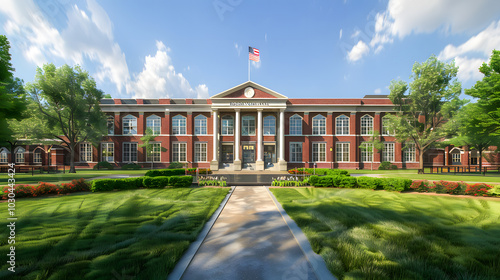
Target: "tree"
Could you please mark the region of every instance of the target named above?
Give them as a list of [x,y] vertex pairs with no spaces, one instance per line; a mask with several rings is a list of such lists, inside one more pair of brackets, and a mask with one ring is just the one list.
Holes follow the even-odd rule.
[[461,84],[456,79],[458,69],[453,62],[447,64],[440,61],[433,55],[426,61],[422,63],[417,62],[413,65],[411,78],[412,80],[409,85],[403,81],[392,81],[390,87],[390,93],[389,97],[395,105],[396,114],[387,116],[389,120],[389,128],[395,131],[395,136],[398,141],[403,142],[411,142],[415,143],[415,147],[419,154],[419,169],[423,170],[423,153],[430,148],[432,144],[439,140],[444,140],[446,136],[453,132],[453,127],[448,122],[466,101],[458,98],[461,92]]
[[89,76],[88,72],[84,71],[78,66],[73,68],[67,65],[57,68],[52,64],[46,64],[41,68],[37,68],[37,72],[34,83],[27,86],[28,90],[32,97],[37,103],[39,111],[47,123],[48,127],[52,130],[52,136],[58,139],[63,147],[67,149],[70,153],[70,173],[76,173],[74,162],[75,160],[75,151],[80,142],[90,142],[96,147],[101,138],[106,132],[106,120],[104,115],[100,108],[99,103],[103,96],[103,92],[96,88],[95,80]]
[[370,153],[372,154],[371,159],[371,170],[373,170],[373,159],[374,149],[375,151],[376,149],[379,154],[383,149],[384,144],[381,140],[380,142],[380,134],[378,131],[374,131],[372,136],[370,137],[368,141],[363,141],[359,147],[363,152]]
[[154,142],[157,135],[154,134],[151,128],[147,128],[146,131],[146,135],[140,138],[143,143],[138,146],[141,147],[146,148],[146,158],[150,157],[151,161],[151,169],[153,169],[154,165],[154,159],[152,155],[155,152],[165,152],[168,150],[165,148],[160,146],[159,150],[158,151],[158,147],[155,146],[155,142]]
[[483,63],[479,70],[484,76],[482,80],[476,82],[476,84],[470,89],[466,89],[465,93],[473,97],[478,98],[477,104],[481,110],[480,114],[482,118],[482,127],[489,127],[489,128],[493,134],[500,135],[500,51],[493,49],[489,64]]
[[487,123],[483,122],[484,117],[482,113],[482,110],[477,103],[470,103],[461,108],[453,121],[457,131],[457,136],[447,141],[447,144],[451,144],[457,146],[466,146],[470,149],[476,149],[479,154],[479,168],[482,169],[482,153],[491,146],[500,146],[500,136],[491,133],[491,126]]
[[10,44],[6,36],[0,34],[0,128],[0,141],[7,141],[12,135],[12,131],[8,124],[8,119],[14,119],[21,120],[24,116],[23,114],[26,108],[25,96],[25,92],[22,84],[22,80],[14,77],[13,73],[14,69],[11,63],[11,56],[9,52],[10,48]]

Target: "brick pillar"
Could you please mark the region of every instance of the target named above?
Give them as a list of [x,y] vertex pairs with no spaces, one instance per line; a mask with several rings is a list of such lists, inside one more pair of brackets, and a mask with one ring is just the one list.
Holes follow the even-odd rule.
[[139,118],[137,120],[137,134],[141,134],[145,135],[145,129],[144,120],[145,120],[144,116],[144,112],[139,112]]
[[[398,142],[395,142],[395,149],[394,154],[395,152],[395,159],[394,157],[395,162],[402,162],[402,153],[403,155],[402,147],[402,143]],[[395,164],[398,165],[398,168],[402,168],[401,167],[399,164]]]
[[115,112],[114,117],[114,135],[120,135],[122,134],[121,117],[120,112]]
[[381,119],[380,112],[376,112],[375,114],[374,121],[374,132],[378,131],[380,134],[380,135],[382,134],[381,127]]

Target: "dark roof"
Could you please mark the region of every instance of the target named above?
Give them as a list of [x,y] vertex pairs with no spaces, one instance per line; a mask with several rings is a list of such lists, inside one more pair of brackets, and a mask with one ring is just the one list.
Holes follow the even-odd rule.
[[193,104],[208,104],[206,99],[193,99]]
[[388,98],[388,95],[366,95],[362,98]]
[[144,99],[143,102],[143,104],[159,104],[159,100],[157,99]]
[[101,99],[100,102],[102,104],[114,104],[114,100],[112,99]]
[[135,99],[121,99],[121,103],[124,104],[137,104],[137,100]]
[[171,104],[186,104],[186,100],[184,99],[171,99]]

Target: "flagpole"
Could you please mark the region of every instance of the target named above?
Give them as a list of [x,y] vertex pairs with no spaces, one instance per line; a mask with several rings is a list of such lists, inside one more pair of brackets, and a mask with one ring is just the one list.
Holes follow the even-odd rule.
[[250,81],[250,59],[248,59],[248,81]]

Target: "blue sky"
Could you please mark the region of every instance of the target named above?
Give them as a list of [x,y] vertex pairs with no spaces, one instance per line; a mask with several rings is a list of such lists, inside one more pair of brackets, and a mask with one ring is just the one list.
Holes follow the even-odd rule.
[[462,0],[316,1],[259,1],[237,0],[181,1],[140,1],[2,0],[0,7],[0,33],[9,37],[16,76],[27,82],[33,81],[36,67],[52,61],[57,66],[79,64],[95,78],[100,89],[116,98],[207,98],[248,80],[248,46],[259,48],[262,61],[251,65],[251,80],[292,98],[360,98],[367,94],[388,94],[390,81],[398,78],[408,82],[414,62],[423,62],[433,53],[446,62],[454,59],[459,68],[459,78],[464,88],[469,88],[482,77],[477,68],[488,59],[494,48],[500,49],[500,0],[470,1]]

